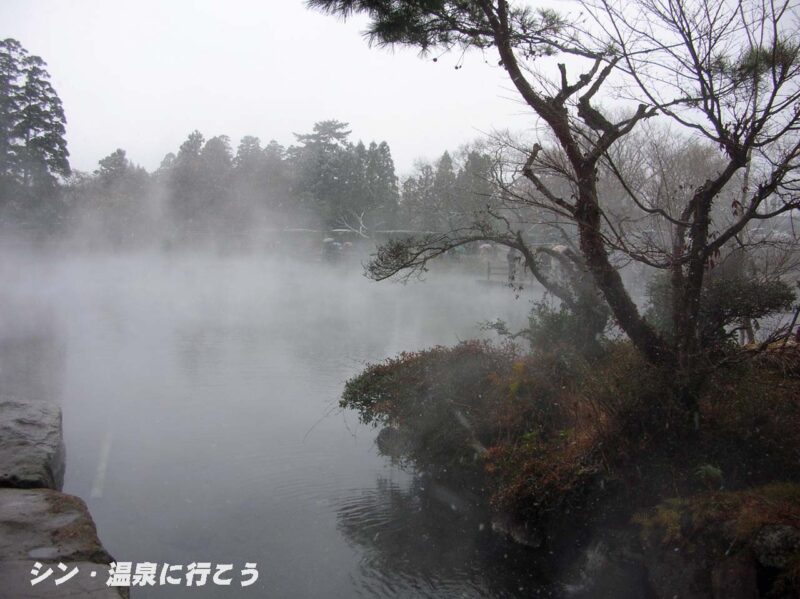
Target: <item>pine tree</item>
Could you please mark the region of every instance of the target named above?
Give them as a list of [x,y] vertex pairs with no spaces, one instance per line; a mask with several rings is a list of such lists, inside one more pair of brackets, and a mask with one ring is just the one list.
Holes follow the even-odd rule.
[[349,133],[348,124],[333,120],[317,122],[311,134],[294,134],[301,146],[290,149],[296,170],[295,195],[306,210],[314,214],[321,225],[330,228],[338,228],[353,219],[354,202],[353,197],[359,176],[359,159],[352,144],[348,140]]
[[309,147],[320,147],[323,149],[328,150],[335,146],[343,147],[349,144],[348,139],[351,132],[348,128],[348,123],[341,122],[337,120],[326,120],[315,123],[313,127],[313,132],[309,134],[295,134],[296,139],[302,146]]

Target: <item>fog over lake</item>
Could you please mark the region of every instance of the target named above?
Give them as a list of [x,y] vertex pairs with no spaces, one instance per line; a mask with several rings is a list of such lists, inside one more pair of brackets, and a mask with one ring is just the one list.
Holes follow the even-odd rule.
[[[479,274],[445,274],[405,285],[368,281],[357,263],[304,263],[258,255],[221,256],[213,253],[130,253],[112,254],[5,251],[0,263],[4,286],[0,294],[0,385],[8,394],[62,405],[67,456],[65,491],[86,499],[105,545],[117,560],[179,564],[205,561],[234,564],[237,574],[246,562],[257,562],[260,575],[255,587],[225,589],[224,596],[305,597],[495,597],[532,596],[536,575],[523,550],[502,543],[480,516],[464,512],[448,495],[389,462],[374,446],[375,431],[337,408],[344,382],[366,365],[398,353],[487,335],[478,324],[499,317],[521,326],[530,297],[516,298],[508,286],[481,284]],[[212,585],[202,589],[174,586],[135,588],[133,596],[222,596],[222,588]]]

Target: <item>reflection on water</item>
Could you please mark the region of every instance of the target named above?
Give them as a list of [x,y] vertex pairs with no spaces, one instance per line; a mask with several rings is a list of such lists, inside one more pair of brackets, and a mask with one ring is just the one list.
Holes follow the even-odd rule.
[[421,476],[414,478],[411,484],[403,485],[379,477],[375,486],[345,499],[338,507],[339,525],[344,535],[365,553],[359,566],[359,576],[353,581],[360,597],[515,597],[552,596],[550,590],[543,585],[544,575],[538,569],[534,553],[518,546],[509,545],[490,531],[491,526],[481,513],[463,509],[449,500],[450,491],[438,488],[437,483]]
[[[476,323],[501,317],[521,324],[528,306],[506,289],[482,287],[470,276],[435,278],[423,285],[374,284],[356,273],[258,258],[142,254],[121,256],[3,256],[0,271],[6,285],[0,292],[0,382],[2,393],[61,402],[68,458],[65,489],[87,500],[106,546],[119,560],[183,564],[199,561],[235,564],[257,561],[261,577],[253,588],[225,590],[225,597],[493,597],[530,596],[539,590],[530,568],[518,566],[525,555],[491,537],[474,517],[434,501],[424,484],[379,456],[374,445],[375,433],[336,408],[343,383],[370,361],[435,344],[450,344],[481,334]],[[137,590],[135,597],[217,597],[219,589],[156,588]]]
[[0,294],[0,394],[5,398],[27,398],[38,401],[52,401],[58,395],[64,363],[64,351],[63,340],[59,335],[51,313],[36,301],[26,301],[19,297],[15,298]]

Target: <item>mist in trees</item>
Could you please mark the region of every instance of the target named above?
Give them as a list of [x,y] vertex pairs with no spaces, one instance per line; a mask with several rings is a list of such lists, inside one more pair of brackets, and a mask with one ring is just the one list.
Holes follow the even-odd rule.
[[273,140],[264,145],[258,137],[246,135],[235,146],[227,135],[208,137],[198,130],[191,132],[174,153],[167,154],[156,171],[149,173],[132,162],[122,148],[101,159],[94,173],[75,173],[65,181],[61,229],[86,234],[91,240],[121,245],[160,243],[222,243],[234,246],[261,233],[286,229],[307,228],[321,231],[344,228],[365,232],[397,225],[400,194],[391,151],[387,142],[350,142],[348,124],[335,121],[320,121],[309,134],[296,134],[297,144],[286,148]]
[[18,236],[33,230],[38,238],[68,239],[82,246],[114,248],[211,244],[245,248],[265,232],[296,229],[349,231],[361,239],[372,239],[378,231],[441,231],[466,224],[494,194],[491,181],[492,159],[478,147],[443,153],[435,162],[418,161],[414,171],[400,182],[388,142],[352,140],[349,124],[336,120],[317,121],[309,132],[295,134],[296,143],[286,148],[272,139],[265,144],[256,136],[246,135],[236,143],[224,134],[207,137],[203,131],[193,130],[175,150],[167,154],[154,172],[147,172],[121,147],[100,158],[93,172],[72,171],[69,166],[64,111],[41,58],[29,54],[16,39],[0,41],[0,208],[5,229]]
[[496,165],[490,155],[478,149],[467,146],[461,149],[458,164],[447,150],[435,162],[418,161],[412,174],[403,181],[401,211],[404,224],[410,229],[422,232],[446,231],[467,225],[488,205],[492,204],[495,191],[492,181],[492,175]]
[[[464,210],[479,210],[492,194],[490,157],[474,148],[459,150],[454,157],[446,151],[433,164],[419,160],[413,173],[400,182],[388,142],[352,140],[349,124],[334,119],[316,122],[309,133],[295,133],[296,143],[286,148],[272,139],[264,145],[258,137],[246,134],[237,144],[225,135],[207,136],[199,130],[191,131],[175,151],[167,154],[153,173],[136,164],[122,147],[99,159],[94,172],[71,171],[67,162],[63,112],[54,90],[47,83],[40,59],[29,61],[23,49],[11,39],[3,44],[9,76],[5,76],[2,190],[5,223],[20,234],[22,220],[50,239],[65,239],[90,248],[174,247],[182,244],[247,249],[277,231],[304,229],[321,232],[342,231],[370,241],[378,231],[444,230],[465,221]],[[27,80],[35,80],[47,94],[36,97],[23,94]],[[38,122],[30,119],[30,104],[39,102]]]
[[[540,285],[572,311],[594,313],[593,304],[607,304],[620,327],[654,360],[689,359],[699,351],[689,318],[700,313],[706,272],[727,261],[736,265],[737,276],[773,280],[797,269],[796,236],[793,229],[795,145],[781,154],[779,142],[794,131],[795,116],[773,133],[756,124],[745,150],[736,145],[743,134],[720,128],[716,133],[650,96],[646,84],[640,93],[653,106],[617,114],[596,103],[595,96],[621,64],[622,57],[574,40],[558,41],[569,25],[550,13],[518,13],[504,26],[490,6],[473,13],[446,2],[443,9],[475,21],[479,29],[474,38],[451,26],[439,12],[419,5],[406,17],[367,3],[358,6],[380,22],[385,17],[399,28],[394,36],[376,28],[372,35],[383,42],[450,46],[455,40],[482,48],[496,46],[505,56],[504,67],[561,51],[563,43],[584,58],[589,69],[571,85],[563,67],[560,83],[539,79],[543,93],[516,79],[521,95],[550,128],[533,141],[500,134],[430,160],[419,160],[410,174],[399,180],[388,142],[352,140],[350,124],[333,119],[319,121],[287,147],[248,134],[237,141],[195,130],[151,174],[135,164],[122,148],[100,159],[94,173],[70,172],[62,106],[39,57],[31,56],[13,39],[2,43],[2,205],[17,222],[89,245],[172,247],[185,244],[247,249],[277,230],[343,231],[377,245],[387,237],[398,240],[380,248],[369,268],[374,279],[423,270],[434,257],[472,251],[486,242],[515,251]],[[769,57],[757,49],[714,66],[735,111],[741,99],[743,128],[748,114],[784,118],[793,87],[779,104],[763,104],[768,72],[778,76],[771,86],[783,94],[794,71],[795,46],[782,43]],[[683,305],[670,342],[636,309],[644,304],[645,284],[658,271],[673,272],[671,299]],[[594,8],[597,17],[625,25],[625,17],[610,6]],[[675,104],[695,119],[693,101],[678,99]],[[563,106],[566,116],[549,111],[541,98]],[[527,43],[504,38],[519,29]],[[424,25],[420,40],[405,28]],[[313,3],[344,11],[345,3]],[[703,196],[703,215],[691,213]],[[654,119],[659,109],[672,123]],[[772,168],[765,150],[776,151]],[[661,14],[664,27],[678,26]],[[719,124],[720,114],[710,114],[711,122]],[[626,68],[636,80],[633,61]],[[642,50],[657,55],[660,47]],[[756,226],[769,218],[770,227]]]

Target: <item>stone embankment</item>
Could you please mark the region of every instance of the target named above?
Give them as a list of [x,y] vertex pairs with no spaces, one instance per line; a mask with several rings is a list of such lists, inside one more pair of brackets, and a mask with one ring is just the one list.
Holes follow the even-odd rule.
[[[113,559],[103,547],[98,537],[96,528],[85,504],[80,498],[62,493],[65,458],[60,409],[52,404],[40,402],[0,401],[0,599],[33,599],[63,597],[85,597],[101,599],[127,597],[127,589],[107,587],[108,565]],[[77,569],[77,574],[57,586],[55,581],[65,577]],[[31,584],[35,578],[45,575],[49,569],[53,573],[36,584]]]

